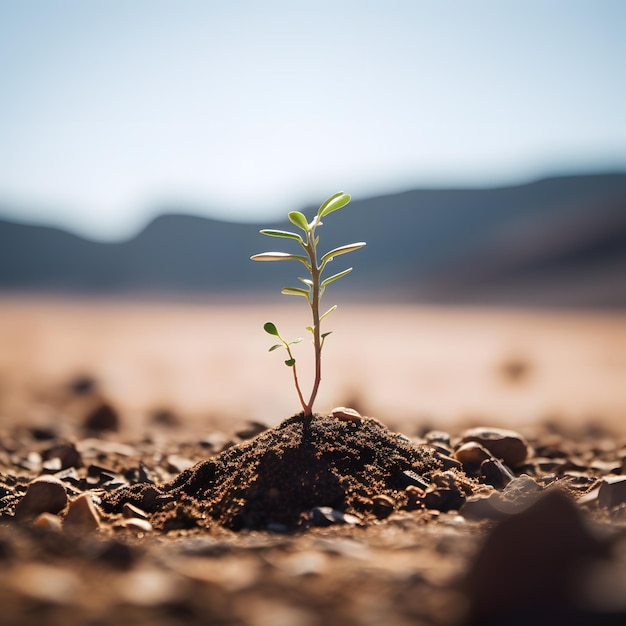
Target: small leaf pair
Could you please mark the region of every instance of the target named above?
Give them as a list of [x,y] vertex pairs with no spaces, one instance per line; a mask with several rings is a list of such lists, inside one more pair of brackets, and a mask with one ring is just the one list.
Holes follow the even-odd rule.
[[276,229],[264,229],[259,232],[266,236],[297,241],[304,251],[305,255],[273,251],[254,255],[250,258],[255,261],[275,261],[294,260],[303,264],[310,273],[310,278],[297,277],[306,287],[282,287],[281,294],[305,297],[310,307],[313,321],[312,325],[307,327],[313,336],[315,367],[315,376],[309,400],[305,401],[297,375],[296,362],[290,347],[303,339],[288,342],[282,338],[273,322],[268,322],[263,326],[266,332],[278,338],[280,343],[271,346],[270,351],[283,347],[287,352],[289,358],[284,363],[292,369],[296,390],[305,416],[311,416],[321,380],[321,352],[326,338],[331,332],[321,333],[320,325],[322,321],[338,307],[334,305],[320,316],[320,301],[328,285],[350,273],[353,268],[348,268],[322,280],[322,274],[327,264],[336,257],[359,249],[365,246],[365,242],[358,242],[341,246],[324,253],[318,261],[318,249],[319,237],[316,233],[316,229],[323,225],[321,219],[350,203],[350,196],[341,191],[326,200],[319,208],[313,219],[309,222],[304,214],[298,211],[293,211],[288,214],[289,221],[301,230],[302,234]]

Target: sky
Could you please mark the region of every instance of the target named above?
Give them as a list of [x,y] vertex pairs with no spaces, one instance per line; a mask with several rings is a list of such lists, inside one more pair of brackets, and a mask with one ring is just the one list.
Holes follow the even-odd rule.
[[92,238],[106,240],[130,236],[164,208],[231,220],[272,221],[290,210],[318,204],[341,189],[357,198],[421,187],[488,186],[514,184],[553,174],[626,170],[626,2],[619,0],[319,0],[310,3],[293,0],[0,0],[0,216],[61,226]]

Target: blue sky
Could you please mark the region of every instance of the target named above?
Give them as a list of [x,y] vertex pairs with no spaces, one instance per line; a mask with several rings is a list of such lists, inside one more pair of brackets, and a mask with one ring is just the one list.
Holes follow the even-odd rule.
[[356,197],[423,186],[494,185],[525,181],[544,174],[626,169],[626,2],[619,0],[438,0],[319,0],[315,2],[228,0],[0,0],[0,215],[61,225],[103,240],[128,235],[141,227],[161,205],[176,203],[194,212],[235,220],[269,220],[342,189]]

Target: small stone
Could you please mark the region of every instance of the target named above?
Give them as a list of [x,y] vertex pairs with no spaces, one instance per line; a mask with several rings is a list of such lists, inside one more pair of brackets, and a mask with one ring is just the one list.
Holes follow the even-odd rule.
[[336,510],[330,507],[315,507],[309,511],[309,520],[316,526],[327,526],[335,524],[343,524],[358,525],[362,522],[360,519],[353,515]]
[[487,483],[498,489],[502,489],[512,481],[514,477],[512,473],[502,462],[497,459],[488,459],[483,461],[480,467],[481,473]]
[[344,421],[360,422],[363,419],[360,413],[354,409],[346,407],[335,407],[331,412],[332,417],[339,420]]
[[379,494],[372,497],[373,508],[373,512],[375,516],[379,519],[383,519],[389,516],[394,511],[396,503],[395,503],[394,499],[389,496],[383,494]]
[[49,513],[42,513],[37,516],[33,522],[33,526],[40,528],[44,528],[51,531],[60,532],[62,529],[62,521],[60,517],[56,515]]
[[455,454],[455,458],[465,466],[479,468],[483,461],[492,458],[491,453],[479,443],[475,441],[468,441],[456,449]]
[[250,439],[260,434],[268,429],[268,426],[261,422],[255,421],[249,421],[247,427],[238,431],[235,433],[239,438],[244,439]]
[[148,514],[144,511],[138,507],[130,503],[126,502],[122,507],[122,513],[124,517],[129,519],[134,518],[144,519],[148,519]]
[[602,507],[610,509],[614,508],[626,503],[626,476],[621,475],[615,476],[606,476],[602,478],[599,489],[598,498],[598,504]]
[[97,382],[95,378],[89,375],[80,375],[75,378],[70,382],[68,386],[71,392],[78,396],[89,394],[95,390],[97,386]]
[[559,489],[550,489],[528,508],[504,520],[490,532],[466,573],[465,585],[469,602],[467,624],[557,623],[602,624],[603,620],[586,619],[586,613],[579,619],[581,580],[589,574],[589,564],[606,555],[606,548],[589,529],[580,511],[567,495]]
[[[79,468],[83,466],[82,457],[75,444],[71,442],[62,442],[43,451],[42,456],[44,460],[44,466],[48,469],[53,469],[56,471],[72,467]],[[57,467],[52,466],[48,467],[47,464],[55,461],[58,460],[59,466]]]
[[154,425],[169,428],[175,428],[181,426],[181,421],[175,413],[168,409],[160,409],[155,411],[154,411],[150,417],[150,420]]
[[119,430],[120,422],[118,413],[109,403],[102,403],[86,415],[84,422],[84,428],[89,431],[100,432],[108,431],[115,432]]
[[448,449],[451,445],[451,437],[449,433],[443,431],[435,430],[431,430],[424,435],[424,439],[427,444],[442,445]]
[[100,525],[99,516],[95,506],[89,494],[82,494],[72,501],[64,520],[64,529],[69,529],[73,531],[84,532],[90,532],[98,529]]
[[59,512],[66,506],[68,499],[65,487],[58,478],[50,476],[42,476],[35,479],[30,483],[24,496],[18,503],[15,510],[15,519],[27,519],[36,517],[42,513],[50,513],[55,514]]
[[166,459],[166,468],[168,472],[176,473],[180,473],[196,464],[192,459],[178,455],[174,454],[169,454]]
[[414,486],[424,490],[428,488],[430,483],[424,478],[415,472],[411,470],[406,470],[398,473],[398,477],[400,484],[401,482],[402,487],[406,488],[410,486]]
[[135,518],[128,518],[117,524],[115,526],[116,529],[124,529],[129,530],[135,532],[150,532],[154,529],[152,525],[147,519]]
[[505,429],[489,427],[477,427],[465,431],[459,443],[462,444],[472,441],[479,443],[485,448],[495,457],[502,460],[509,467],[514,468],[522,464],[526,459],[529,453],[528,445],[524,437],[515,431]]

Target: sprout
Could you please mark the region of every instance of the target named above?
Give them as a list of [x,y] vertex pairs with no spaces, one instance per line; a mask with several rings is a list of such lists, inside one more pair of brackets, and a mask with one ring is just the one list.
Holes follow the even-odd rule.
[[352,272],[351,267],[328,277],[322,280],[322,274],[328,262],[336,257],[359,249],[366,245],[364,241],[338,247],[324,254],[318,259],[317,247],[320,239],[315,230],[322,225],[322,218],[350,203],[350,196],[342,192],[338,192],[326,200],[319,208],[315,217],[309,222],[304,214],[298,211],[293,211],[288,214],[289,221],[301,230],[302,234],[283,230],[269,229],[260,230],[261,234],[271,237],[294,240],[303,248],[305,255],[271,251],[254,255],[250,258],[255,261],[274,261],[295,260],[303,264],[310,274],[310,278],[297,277],[304,287],[283,287],[281,294],[300,296],[306,298],[312,317],[312,325],[305,328],[313,335],[315,367],[315,375],[309,401],[305,400],[297,375],[296,362],[291,347],[302,341],[302,337],[291,342],[284,339],[273,322],[266,322],[263,327],[267,333],[277,338],[279,342],[269,347],[270,352],[284,347],[288,357],[284,362],[292,371],[297,394],[305,416],[312,416],[314,402],[318,392],[321,380],[321,353],[325,340],[331,332],[321,332],[321,322],[337,308],[336,304],[320,315],[320,301],[328,285]]

